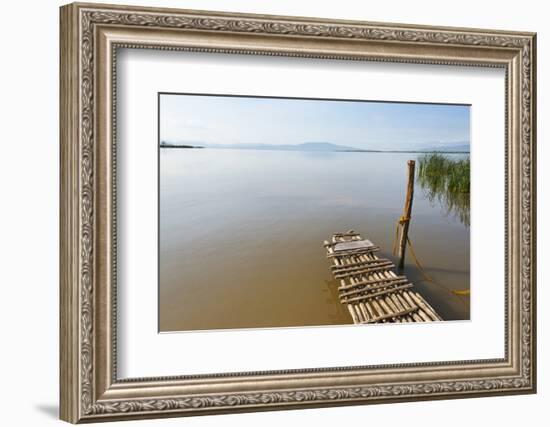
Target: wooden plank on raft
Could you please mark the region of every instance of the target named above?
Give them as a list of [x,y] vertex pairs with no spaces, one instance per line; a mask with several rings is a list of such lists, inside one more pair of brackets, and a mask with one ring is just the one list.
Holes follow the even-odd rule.
[[362,239],[359,233],[351,231],[345,233],[337,233],[333,235],[330,241],[325,241],[324,246],[327,251],[327,257],[332,263],[330,268],[335,279],[340,279],[339,294],[340,302],[347,306],[351,318],[355,324],[362,324],[396,322],[400,323],[438,321],[443,320],[432,307],[416,292],[412,290],[414,285],[409,282],[406,276],[395,274],[392,270],[395,266],[390,260],[378,257],[374,254],[381,249],[368,240]]
[[384,260],[380,259],[381,260],[373,260],[374,262],[358,265],[346,264],[339,266],[334,266],[333,273],[334,275],[343,273],[347,272],[358,271],[362,271],[387,266],[393,266],[392,262],[388,260]]
[[388,262],[375,267],[368,267],[354,270],[350,271],[334,272],[334,278],[342,278],[352,276],[356,276],[361,274],[365,275],[366,273],[367,275],[372,273],[385,271],[389,270],[394,267],[394,263]]
[[362,249],[369,249],[374,247],[373,243],[368,240],[349,240],[335,243],[333,248],[336,253],[343,251],[355,250]]
[[389,289],[396,289],[399,285],[408,284],[408,280],[406,279],[401,279],[396,281],[392,281],[380,283],[369,286],[363,286],[365,285],[359,287],[346,290],[341,290],[339,287],[339,294],[340,298],[342,298],[367,292],[371,292],[376,290]]
[[358,302],[363,301],[391,293],[393,293],[399,290],[408,289],[414,286],[411,284],[403,284],[405,285],[398,286],[394,288],[376,292],[372,293],[365,293],[362,295],[356,297],[348,298],[348,296],[342,297],[341,300],[342,302],[347,304],[353,302]]
[[392,313],[376,317],[367,322],[367,321],[361,323],[377,323],[381,321],[382,320],[387,320],[389,319],[407,315],[407,314],[412,313],[418,309],[416,306],[415,308],[411,308],[397,313]]
[[345,269],[353,267],[363,266],[377,264],[381,262],[385,262],[389,260],[383,259],[365,259],[367,260],[353,261],[349,262],[348,264],[340,265],[333,265],[330,267],[332,271],[338,270]]
[[361,255],[379,251],[381,249],[377,246],[372,246],[374,247],[367,248],[348,250],[329,253],[327,256],[328,258],[341,257],[345,257],[355,255]]
[[405,276],[397,276],[389,278],[385,277],[385,278],[366,280],[355,282],[354,284],[342,286],[338,288],[341,291],[345,291],[360,288],[367,287],[372,288],[377,286],[382,287],[389,286],[396,283],[404,283],[408,281]]

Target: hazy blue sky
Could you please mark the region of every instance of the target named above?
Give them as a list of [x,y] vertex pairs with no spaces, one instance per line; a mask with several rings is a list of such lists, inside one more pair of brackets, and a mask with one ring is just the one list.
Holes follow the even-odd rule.
[[470,144],[470,107],[466,106],[423,104],[304,100],[184,95],[164,95],[160,96],[160,136],[162,141],[213,144],[298,144],[308,142],[327,142],[363,149],[419,149],[447,145]]

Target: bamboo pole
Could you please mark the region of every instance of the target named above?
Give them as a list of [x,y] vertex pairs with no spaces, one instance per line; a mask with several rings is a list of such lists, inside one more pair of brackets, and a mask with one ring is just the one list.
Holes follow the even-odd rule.
[[408,160],[407,164],[408,168],[408,177],[406,198],[402,216],[400,220],[401,230],[399,245],[399,253],[398,251],[399,259],[398,268],[402,269],[404,266],[406,247],[407,240],[412,208],[414,191],[415,162],[414,160]]

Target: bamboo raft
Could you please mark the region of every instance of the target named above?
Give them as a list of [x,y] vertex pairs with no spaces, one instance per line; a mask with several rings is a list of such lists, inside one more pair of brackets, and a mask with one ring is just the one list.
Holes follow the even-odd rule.
[[355,324],[382,323],[397,323],[439,321],[443,320],[430,305],[426,302],[422,296],[412,290],[413,286],[405,276],[396,274],[391,269],[395,267],[391,260],[380,258],[374,254],[380,249],[368,240],[362,239],[360,234],[350,231],[346,233],[338,233],[333,235],[331,241],[325,241],[324,245],[327,250],[327,256],[332,262],[331,268],[334,278],[340,280],[339,293],[340,302],[346,305]]

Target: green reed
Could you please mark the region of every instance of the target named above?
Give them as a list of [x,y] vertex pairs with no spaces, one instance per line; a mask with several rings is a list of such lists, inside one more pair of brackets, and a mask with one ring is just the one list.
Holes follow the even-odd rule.
[[431,202],[437,200],[447,209],[448,213],[452,213],[458,217],[462,223],[468,226],[470,225],[470,161],[469,157],[465,159],[453,159],[439,153],[427,154],[418,159],[418,182],[425,191],[428,198]]

